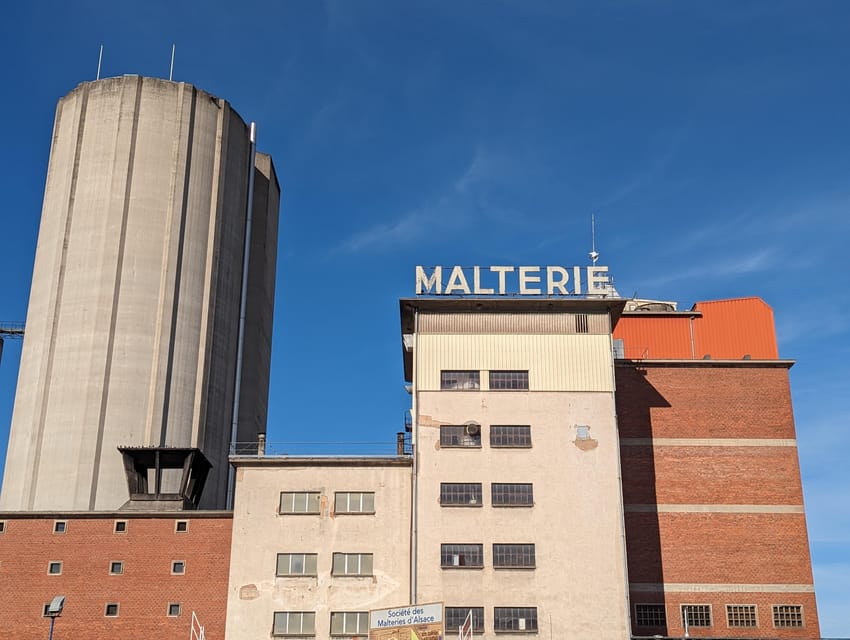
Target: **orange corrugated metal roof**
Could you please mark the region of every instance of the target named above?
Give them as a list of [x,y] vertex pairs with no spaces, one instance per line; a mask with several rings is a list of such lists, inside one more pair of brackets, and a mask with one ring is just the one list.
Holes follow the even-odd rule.
[[706,356],[716,359],[741,359],[747,354],[753,359],[777,359],[778,355],[772,309],[759,297],[699,302],[693,308],[694,314],[673,313],[635,314],[623,314],[614,329],[613,337],[624,341],[625,357],[631,359],[701,359]]

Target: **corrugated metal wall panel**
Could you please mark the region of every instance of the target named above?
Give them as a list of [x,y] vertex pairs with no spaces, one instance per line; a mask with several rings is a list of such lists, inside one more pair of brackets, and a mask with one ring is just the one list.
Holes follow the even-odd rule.
[[[532,313],[520,314],[498,313],[434,313],[419,315],[419,333],[510,334],[577,334],[577,314],[568,313],[554,314],[538,314]],[[605,314],[581,314],[587,317],[587,333],[596,335],[610,333],[609,315]]]
[[613,337],[624,341],[624,357],[628,359],[689,359],[693,357],[692,352],[690,323],[692,318],[682,316],[674,317],[648,316],[644,317],[630,316],[622,316],[614,328]]
[[695,325],[695,336],[698,349],[697,358],[709,353],[713,359],[741,359],[747,353],[754,359],[777,359],[778,355],[772,309],[760,298],[745,298],[696,303],[695,308],[704,315]]
[[612,368],[613,364],[610,338],[606,335],[589,335],[585,336],[532,334],[527,335],[491,334],[477,335],[437,334],[419,334],[417,359],[418,371],[417,381],[419,390],[440,390],[440,370],[528,370],[530,391],[613,391]]

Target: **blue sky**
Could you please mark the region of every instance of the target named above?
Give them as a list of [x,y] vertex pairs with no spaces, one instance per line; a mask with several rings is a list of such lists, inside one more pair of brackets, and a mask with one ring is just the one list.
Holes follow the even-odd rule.
[[[822,635],[850,636],[846,606],[850,585],[850,476],[846,471],[850,417],[850,258],[850,2],[537,2],[526,0],[447,2],[300,1],[260,3],[100,2],[10,3],[0,21],[4,137],[0,160],[0,182],[6,203],[0,211],[0,320],[24,320],[56,99],[95,75],[99,44],[105,44],[102,76],[132,73],[167,77],[172,42],[177,44],[174,76],[229,100],[245,119],[257,121],[260,149],[272,153],[283,188],[269,435],[270,441],[392,441],[409,401],[403,388],[397,299],[413,294],[415,264],[584,264],[590,245],[589,214],[596,213],[598,247],[622,294],[676,300],[686,307],[698,300],[759,295],[774,308],[781,356],[798,360],[791,376]],[[7,341],[0,367],[0,448],[5,448],[21,344]]]

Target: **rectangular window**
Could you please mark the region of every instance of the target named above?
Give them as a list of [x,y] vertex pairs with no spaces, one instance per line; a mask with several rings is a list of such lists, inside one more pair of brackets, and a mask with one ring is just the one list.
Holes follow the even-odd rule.
[[490,428],[490,446],[496,448],[526,448],[532,446],[531,437],[530,426],[526,425],[492,425]]
[[58,520],[54,522],[53,532],[57,534],[64,534],[67,530],[67,521],[62,520]]
[[494,507],[511,506],[533,506],[533,485],[530,483],[491,483],[492,504]]
[[117,617],[119,614],[119,603],[107,603],[105,606],[105,611],[104,615],[107,617]]
[[49,611],[51,603],[44,603],[43,608],[42,617],[49,617],[50,615]]
[[476,390],[480,389],[480,371],[441,371],[441,390]]
[[62,571],[62,561],[50,561],[48,565],[48,575],[61,575]]
[[167,617],[179,617],[181,613],[181,603],[169,603],[167,610]]
[[185,561],[173,561],[172,564],[171,573],[174,575],[183,575],[185,572]]
[[320,492],[282,492],[280,498],[280,514],[320,514]]
[[483,567],[483,544],[441,544],[441,568],[479,568]]
[[311,636],[315,635],[315,612],[288,612],[276,611],[274,614],[272,636]]
[[369,576],[373,575],[373,553],[333,553],[332,575],[341,576]]
[[184,533],[188,532],[189,521],[185,520],[176,520],[175,523],[175,533]]
[[0,520],[0,534],[5,533],[6,527],[6,521]]
[[489,371],[490,390],[528,390],[529,386],[528,377],[528,371]]
[[482,483],[441,483],[440,502],[442,506],[482,506]]
[[446,607],[445,609],[445,625],[446,637],[453,637],[454,632],[462,626],[471,610],[472,628],[473,633],[484,633],[484,607]]
[[375,514],[375,492],[337,492],[335,495],[335,513],[340,514]]
[[773,608],[773,621],[774,627],[781,628],[800,628],[804,626],[803,621],[802,605],[775,605]]
[[536,607],[494,607],[494,629],[497,633],[502,632],[525,632],[534,633],[538,631],[537,612]]
[[127,533],[127,525],[128,524],[126,520],[116,520],[114,523],[114,533]]
[[729,627],[757,627],[756,605],[726,605],[727,623]]
[[277,554],[277,563],[276,576],[317,576],[317,554],[313,553],[287,553],[285,554]]
[[109,567],[109,575],[118,575],[123,574],[124,565],[122,561],[111,561]]
[[365,611],[361,612],[331,612],[331,636],[364,636],[368,635],[369,629],[369,613]]
[[503,544],[493,543],[493,566],[496,568],[535,568],[535,546],[533,543],[525,544]]
[[711,605],[681,605],[682,619],[683,626],[687,623],[688,627],[712,627],[711,609]]
[[635,622],[637,627],[666,627],[666,610],[664,604],[635,604]]
[[471,448],[481,448],[481,426],[475,423],[471,423],[467,425],[446,425],[440,427],[440,443],[442,448],[464,447]]

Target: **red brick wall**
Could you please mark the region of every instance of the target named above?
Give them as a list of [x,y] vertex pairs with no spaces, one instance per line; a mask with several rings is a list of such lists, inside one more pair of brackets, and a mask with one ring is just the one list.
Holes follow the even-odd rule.
[[[66,595],[65,610],[55,623],[54,640],[135,638],[188,639],[193,609],[205,627],[208,640],[222,639],[224,635],[232,519],[230,515],[215,517],[183,513],[167,516],[118,515],[128,523],[126,534],[114,533],[115,514],[85,516],[64,515],[36,517],[0,513],[0,520],[5,520],[5,532],[0,535],[0,639],[47,638],[50,620],[42,617],[43,606],[56,595]],[[171,563],[176,560],[185,561],[185,575],[171,575]],[[53,534],[54,519],[68,520],[67,533]],[[106,603],[119,603],[119,617],[104,617]],[[48,575],[48,561],[63,562],[61,575]],[[109,575],[111,561],[123,561],[123,575]],[[180,617],[167,617],[168,603],[181,603]],[[187,533],[174,533],[177,518],[189,521]]]
[[[698,508],[685,512],[641,512],[636,505],[732,505],[799,506],[803,504],[797,449],[792,446],[696,446],[698,445],[622,444],[621,454],[629,578],[631,583],[669,584],[684,583],[697,585],[695,593],[632,593],[633,603],[667,602],[668,629],[633,628],[636,635],[682,634],[679,604],[713,604],[714,623],[711,629],[691,629],[691,637],[819,638],[814,593],[712,592],[713,585],[734,584],[740,585],[813,584],[805,517],[802,513],[742,513],[700,512]],[[697,361],[689,365],[659,364],[616,366],[616,403],[621,438],[733,439],[795,439],[795,433],[787,367],[721,366]],[[758,604],[759,628],[755,629],[727,628],[725,604]],[[774,604],[803,604],[805,629],[774,629],[771,608]]]
[[[800,640],[807,639],[818,640],[820,636],[814,593],[741,593],[737,592],[717,593],[653,593],[632,591],[630,595],[632,617],[634,623],[635,604],[665,604],[667,627],[635,627],[635,635],[650,636],[656,634],[682,637],[684,633],[681,614],[681,604],[711,605],[712,624],[710,628],[690,626],[689,635],[693,638],[707,637],[718,638],[776,638]],[[802,605],[804,628],[777,628],[773,626],[773,605]],[[727,623],[726,605],[755,605],[758,626],[754,628],[729,627]]]

